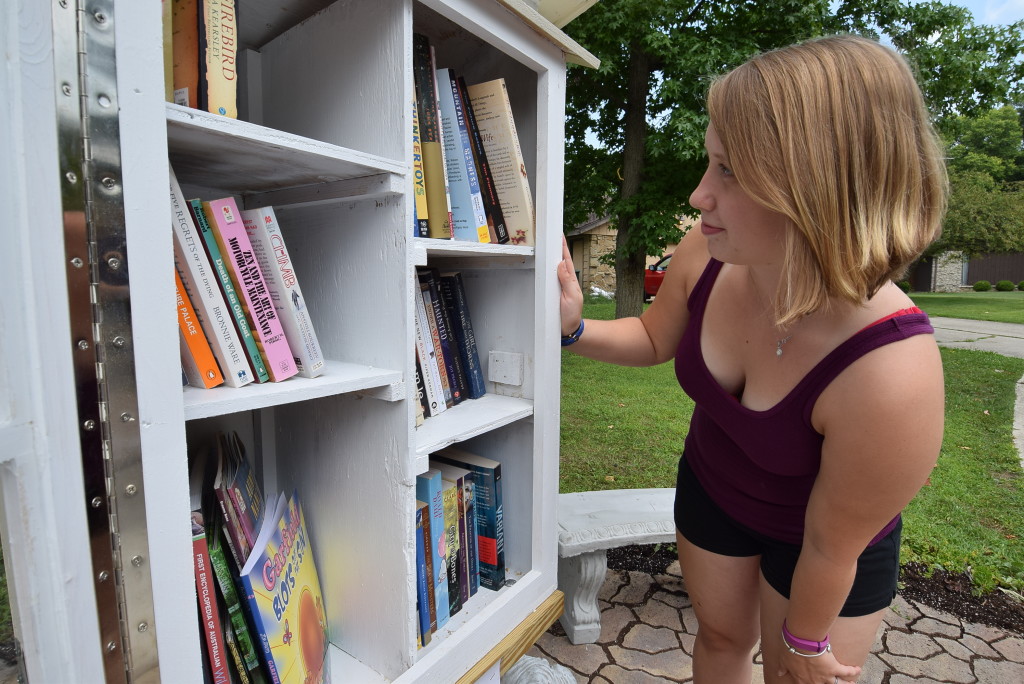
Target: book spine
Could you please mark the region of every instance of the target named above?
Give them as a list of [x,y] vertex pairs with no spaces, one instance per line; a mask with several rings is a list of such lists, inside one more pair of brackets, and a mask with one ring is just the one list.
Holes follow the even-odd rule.
[[173,103],[192,108],[198,108],[200,43],[199,36],[200,21],[198,0],[172,0],[172,53]]
[[458,562],[459,566],[459,588],[460,598],[464,604],[470,599],[470,586],[469,531],[467,520],[466,484],[464,478],[460,478],[456,483],[457,491],[459,538]]
[[534,208],[525,165],[504,79],[497,79],[486,83],[468,86],[468,90],[495,185],[512,244],[534,246]]
[[424,306],[427,325],[424,332],[429,334],[435,350],[434,357],[437,363],[440,382],[446,406],[450,408],[455,404],[452,392],[452,386],[449,380],[448,370],[441,341],[436,319],[433,312],[433,303],[428,286],[420,283],[420,293]]
[[205,533],[193,535],[193,554],[195,577],[199,610],[209,659],[214,681],[229,682],[228,665],[224,648],[225,644],[216,597],[215,582],[212,572]]
[[430,284],[435,311],[435,315],[439,318],[439,334],[442,323],[446,334],[446,340],[442,339],[450,353],[451,361],[449,365],[453,370],[451,380],[458,391],[460,401],[469,397],[468,377],[455,334],[454,327],[453,313],[448,305],[446,305],[444,296],[441,291],[440,272],[436,269],[428,269],[431,275]]
[[258,669],[259,663],[255,648],[240,598],[236,590],[229,562],[218,539],[209,545],[211,563],[226,605],[246,673]]
[[419,122],[418,105],[414,100],[412,108],[413,146],[413,181],[415,205],[414,237],[427,237],[429,233],[429,211],[427,200]]
[[269,374],[245,314],[244,306],[234,286],[228,269],[213,231],[208,222],[200,200],[192,199],[189,204],[193,218],[202,237],[205,251],[216,274],[227,305],[233,315],[234,327],[244,347],[247,361],[253,374],[255,381],[261,383],[269,380]]
[[[456,105],[451,85],[452,77],[450,69],[438,69],[435,73],[439,96],[438,103],[442,141],[448,184],[452,218],[452,233],[454,239],[473,242],[481,242],[480,228],[484,231],[485,241],[489,241],[486,231],[486,219],[478,223],[473,200],[468,167],[466,161],[462,138],[457,120]],[[482,199],[479,207],[482,213]]]
[[461,164],[466,168],[466,178],[468,185],[473,224],[476,231],[476,240],[482,243],[491,243],[490,233],[488,229],[487,218],[473,152],[463,99],[457,80],[450,68],[448,72],[448,83],[451,93],[455,123],[458,132],[459,146],[461,153]]
[[421,424],[422,419],[425,417],[429,409],[424,381],[424,377],[419,357],[418,351],[415,355],[415,372],[417,399],[417,426]]
[[197,387],[210,388],[223,384],[224,380],[208,341],[197,320],[195,311],[182,284],[180,276],[175,269],[176,294],[179,326],[179,337],[181,344],[181,363],[190,385]]
[[251,680],[246,669],[237,641],[236,633],[231,622],[228,622],[223,625],[225,636],[225,641],[233,662],[234,666],[232,673],[237,675],[240,684],[252,684]]
[[233,504],[227,492],[222,488],[215,488],[215,493],[224,521],[224,536],[237,567],[242,568],[249,554],[249,548],[246,542]]
[[416,316],[415,327],[415,336],[416,350],[423,375],[428,401],[428,416],[434,416],[445,411],[447,407],[443,393],[440,374],[436,358],[436,352],[427,322],[427,314],[422,297],[418,291],[414,295],[414,303]]
[[423,521],[424,561],[426,583],[427,605],[429,617],[429,629],[432,634],[438,628],[436,604],[433,555],[433,549],[436,545],[434,541],[434,536],[431,524],[431,518],[430,507],[428,503],[418,501],[417,504],[421,506],[421,510]]
[[203,25],[200,38],[204,40],[202,79],[199,107],[213,113],[237,119],[237,68],[236,64],[238,40],[237,33],[236,6],[235,0],[203,0]]
[[233,197],[228,197],[202,204],[227,263],[236,289],[241,292],[249,322],[265,360],[272,381],[279,382],[295,375],[298,371],[287,339],[270,297],[268,289],[245,230],[240,213]]
[[243,211],[243,222],[259,266],[264,275],[271,298],[294,357],[299,376],[310,378],[318,377],[325,369],[325,361],[317,335],[278,221],[272,206]]
[[510,239],[492,174],[474,112],[464,78],[459,76],[456,80],[472,145],[474,159],[480,186],[481,193],[488,222],[489,230],[493,232],[492,242],[500,244],[507,244]]
[[431,269],[417,271],[420,282],[428,287],[424,295],[425,308],[427,305],[427,293],[429,293],[429,306],[427,310],[428,315],[432,317],[436,327],[449,387],[454,405],[460,403],[464,398],[463,383],[459,377],[460,367],[455,366],[458,355],[452,337],[450,325],[446,315],[437,282],[438,275],[436,271]]
[[440,279],[440,289],[446,304],[450,311],[456,345],[460,353],[467,380],[467,396],[474,399],[482,396],[487,392],[484,380],[461,273],[456,273],[451,275],[443,275]]
[[438,628],[444,627],[449,619],[449,605],[447,567],[445,562],[446,556],[445,522],[441,475],[438,470],[429,470],[425,473],[417,476],[417,498],[427,502],[429,506],[432,537],[432,560],[434,571],[432,576],[434,585],[434,603]]
[[174,255],[175,265],[187,294],[194,307],[196,315],[217,360],[227,385],[233,387],[240,387],[252,382],[253,377],[244,356],[244,352],[231,321],[231,315],[218,285],[211,265],[202,246],[202,240],[193,221],[185,199],[172,168],[169,179],[169,190],[174,240]]
[[478,527],[476,509],[476,474],[472,472],[465,486],[467,547],[469,582],[469,596],[475,595],[479,589],[480,583],[480,571],[478,543]]
[[456,614],[462,609],[462,602],[459,587],[459,577],[458,496],[458,488],[452,483],[446,482],[442,489],[445,521],[446,559],[448,578],[449,611],[450,617]]
[[268,636],[267,627],[264,625],[259,606],[256,602],[254,589],[251,578],[247,575],[241,575],[240,580],[244,588],[246,600],[250,607],[250,615],[253,621],[254,632],[259,636],[259,640],[263,662],[273,684],[281,684],[281,676],[277,669]]
[[416,511],[416,525],[415,529],[416,541],[417,583],[417,613],[419,624],[419,629],[423,645],[429,644],[431,632],[429,610],[429,600],[427,590],[429,579],[426,568],[426,543],[424,537],[424,529],[423,508],[418,507]]
[[435,77],[431,65],[431,52],[429,39],[421,34],[413,34],[413,68],[424,171],[425,189],[427,195],[428,217],[428,236],[432,238],[450,239],[452,236],[446,196],[444,163],[437,110],[436,92],[434,83]]

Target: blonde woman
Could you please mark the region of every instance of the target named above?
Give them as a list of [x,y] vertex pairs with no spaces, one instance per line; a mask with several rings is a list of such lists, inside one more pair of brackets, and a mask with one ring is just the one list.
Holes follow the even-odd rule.
[[895,596],[899,562],[900,512],[922,486],[936,461],[942,439],[944,391],[940,356],[927,318],[893,282],[938,234],[948,190],[941,152],[913,74],[899,54],[865,38],[835,35],[762,54],[713,82],[708,95],[707,170],[689,201],[702,214],[699,229],[689,231],[675,253],[658,296],[640,318],[582,321],[582,296],[567,247],[560,265],[562,344],[587,357],[622,365],[647,366],[675,359],[677,377],[696,405],[679,468],[675,511],[680,562],[699,625],[692,659],[696,683],[750,683],[753,649],[762,648],[766,683],[832,684],[857,681],[885,610]]

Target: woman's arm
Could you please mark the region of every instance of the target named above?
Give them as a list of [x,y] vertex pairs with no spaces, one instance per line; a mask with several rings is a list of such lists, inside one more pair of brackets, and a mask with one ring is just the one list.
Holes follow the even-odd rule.
[[[689,230],[674,253],[657,297],[641,316],[611,320],[585,319],[583,334],[569,349],[586,357],[626,366],[649,366],[659,364],[672,359],[690,316],[686,304],[690,289],[707,263],[708,257],[705,241],[699,230]],[[581,320],[583,297],[567,245],[563,238],[563,257],[557,272],[561,289],[560,308],[562,336],[569,335],[578,329]]]

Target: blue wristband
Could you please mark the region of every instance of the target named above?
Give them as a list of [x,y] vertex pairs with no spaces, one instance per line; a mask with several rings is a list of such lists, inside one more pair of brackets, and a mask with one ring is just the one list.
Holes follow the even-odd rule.
[[584,323],[582,317],[580,323],[580,324],[576,331],[566,336],[562,336],[561,341],[561,346],[564,347],[571,345],[578,341],[584,329]]

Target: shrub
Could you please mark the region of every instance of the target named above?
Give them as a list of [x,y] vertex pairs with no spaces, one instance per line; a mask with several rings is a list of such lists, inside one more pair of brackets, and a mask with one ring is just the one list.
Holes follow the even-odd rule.
[[1009,280],[999,280],[995,286],[995,290],[1002,292],[1009,292],[1014,290],[1015,286],[1013,282]]
[[974,291],[982,292],[991,290],[992,286],[990,282],[985,280],[980,280],[975,282],[973,286]]
[[1024,280],[1023,280],[1019,282],[1017,286],[1017,289],[1021,291],[1024,291]]
[[903,280],[896,283],[899,288],[905,293],[909,293],[911,289],[911,284],[907,280]]

